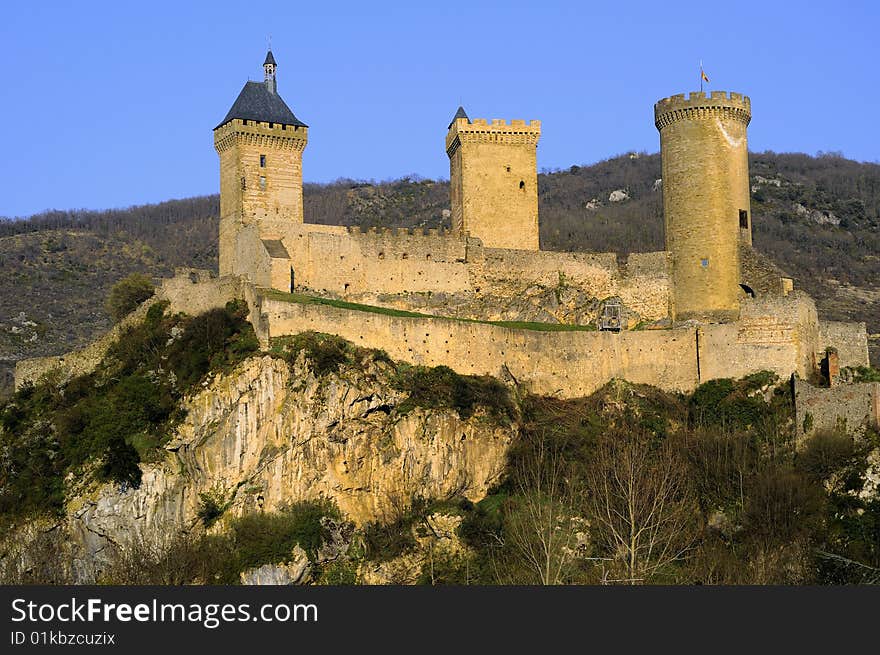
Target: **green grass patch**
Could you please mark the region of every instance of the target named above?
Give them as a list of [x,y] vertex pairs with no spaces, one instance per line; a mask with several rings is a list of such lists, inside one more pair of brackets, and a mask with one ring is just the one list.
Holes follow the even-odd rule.
[[275,290],[262,290],[264,297],[276,300],[301,304],[312,304],[329,306],[347,310],[364,312],[404,318],[425,318],[436,319],[493,325],[510,329],[540,331],[597,331],[595,325],[581,325],[518,321],[492,321],[432,315],[396,309],[356,303],[295,293],[287,293]]

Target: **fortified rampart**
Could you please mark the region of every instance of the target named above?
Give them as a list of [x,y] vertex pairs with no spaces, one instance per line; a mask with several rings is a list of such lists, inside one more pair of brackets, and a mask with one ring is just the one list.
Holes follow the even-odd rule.
[[820,431],[862,432],[867,427],[880,428],[880,383],[876,382],[865,383],[843,384],[829,388],[815,387],[807,382],[796,378],[794,382],[795,402],[795,421],[798,437],[806,438]]
[[767,369],[784,379],[795,373],[802,376],[811,374],[819,339],[815,324],[815,307],[807,294],[797,293],[774,301],[754,301],[746,306],[739,324],[708,324],[670,329],[611,332],[512,329],[491,324],[434,317],[402,317],[263,297],[258,299],[261,324],[257,334],[265,344],[272,338],[310,330],[335,334],[361,346],[386,350],[391,357],[423,365],[446,365],[462,373],[508,377],[530,384],[534,392],[574,397],[590,393],[614,377],[671,390],[689,391],[709,379],[739,377]]
[[527,384],[536,393],[573,397],[591,394],[614,377],[637,383],[653,384],[668,390],[687,391],[697,384],[695,328],[638,332],[550,331],[514,329],[483,323],[435,317],[402,317],[370,312],[357,312],[325,305],[295,303],[263,297],[259,311],[265,320],[260,340],[312,330],[338,335],[360,346],[385,350],[391,358],[427,366],[446,365],[463,374],[490,375]]
[[[633,253],[624,261],[613,253],[575,253],[486,248],[479,239],[445,231],[397,228],[361,229],[332,226],[278,224],[270,228],[281,235],[276,244],[262,237],[256,226],[245,227],[238,234],[236,256],[251,262],[250,278],[259,286],[285,291],[304,289],[343,298],[374,294],[400,294],[433,292],[474,294],[497,297],[515,297],[530,285],[538,284],[550,287],[565,285],[582,289],[597,299],[619,297],[627,307],[649,321],[666,317],[669,312],[669,286],[667,253]],[[279,256],[272,257],[273,248]]]
[[820,340],[819,351],[824,352],[826,348],[836,348],[840,367],[851,367],[866,366],[869,361],[868,348],[868,338],[866,324],[862,322],[819,321],[819,336]]
[[[362,347],[382,349],[395,359],[428,366],[445,365],[463,374],[491,375],[527,384],[536,393],[575,397],[591,393],[613,378],[654,385],[667,390],[688,391],[709,379],[735,377],[770,369],[784,379],[795,372],[803,378],[811,374],[826,339],[850,339],[855,346],[839,346],[845,353],[847,365],[867,365],[867,353],[858,349],[857,327],[826,323],[824,336],[820,335],[813,301],[801,291],[775,298],[744,299],[742,317],[738,323],[685,326],[671,329],[600,332],[588,330],[542,330],[511,328],[484,322],[437,317],[411,317],[275,298],[238,276],[215,277],[204,271],[180,268],[175,277],[164,281],[154,299],[169,301],[171,310],[194,314],[224,305],[233,298],[244,298],[251,308],[250,317],[261,343],[267,347],[271,338],[311,330],[338,335]],[[100,361],[110,344],[127,326],[143,317],[149,302],[86,350],[61,357],[21,361],[16,368],[16,386],[54,370],[62,378],[91,371]],[[644,264],[649,272],[657,264],[648,256],[635,269]]]
[[699,326],[701,380],[720,378],[737,378],[759,370],[771,370],[784,378],[796,372],[803,377],[809,377],[815,369],[821,356],[820,342],[815,304],[806,293],[795,291],[786,296],[743,298],[740,320],[732,323],[708,324]]

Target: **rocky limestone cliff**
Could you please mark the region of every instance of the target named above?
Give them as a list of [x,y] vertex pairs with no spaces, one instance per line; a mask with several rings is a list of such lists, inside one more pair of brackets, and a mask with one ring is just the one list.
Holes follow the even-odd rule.
[[201,391],[186,401],[187,416],[156,462],[141,465],[143,473],[140,488],[130,490],[109,483],[83,490],[67,504],[65,517],[56,524],[28,525],[17,537],[23,545],[27,534],[53,534],[67,543],[72,578],[81,583],[97,580],[115,547],[139,539],[157,543],[168,542],[177,532],[203,530],[198,514],[203,493],[221,501],[226,510],[212,530],[222,530],[226,519],[249,512],[273,511],[300,500],[332,498],[346,517],[357,523],[389,518],[414,496],[441,498],[459,495],[478,501],[500,476],[515,426],[504,426],[479,413],[465,421],[452,409],[397,411],[406,394],[390,386],[391,365],[372,359],[319,377],[302,352],[292,366],[280,358],[265,355],[246,360],[233,371],[205,382]]

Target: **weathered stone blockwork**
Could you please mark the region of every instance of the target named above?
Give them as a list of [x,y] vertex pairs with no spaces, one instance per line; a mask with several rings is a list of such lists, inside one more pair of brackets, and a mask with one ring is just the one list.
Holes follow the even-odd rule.
[[541,131],[541,121],[514,120],[509,123],[498,118],[489,123],[484,119],[456,118],[450,126],[446,139],[446,150],[450,160],[451,211],[453,229],[459,233],[479,238],[486,247],[516,249],[538,250],[539,244],[536,150]]
[[840,367],[846,367],[869,366],[867,329],[864,322],[819,321],[820,352],[831,346],[837,350]]
[[797,432],[799,437],[806,438],[819,431],[844,430],[848,432],[861,432],[867,427],[880,427],[880,383],[875,382],[867,383],[845,384],[829,388],[816,387],[800,379],[794,381]]
[[[739,312],[740,278],[739,240],[751,244],[751,223],[746,129],[751,117],[750,99],[739,94],[713,90],[709,98],[702,92],[665,98],[655,105],[655,124],[660,133],[666,248],[671,254],[673,290],[671,307],[673,319],[735,320]],[[740,227],[740,212],[744,212],[744,228]]]
[[664,389],[684,391],[694,388],[697,382],[695,328],[638,332],[543,331],[512,329],[488,324],[440,318],[412,318],[353,311],[322,305],[300,304],[263,297],[258,311],[263,318],[261,340],[312,330],[338,335],[360,346],[385,350],[392,358],[428,366],[446,365],[463,374],[491,375],[528,384],[535,393],[575,397],[590,394],[614,377],[659,386]]

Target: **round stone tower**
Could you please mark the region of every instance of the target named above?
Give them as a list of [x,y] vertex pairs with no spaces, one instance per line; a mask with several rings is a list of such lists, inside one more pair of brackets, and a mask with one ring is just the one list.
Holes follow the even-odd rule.
[[662,179],[666,248],[671,257],[671,314],[673,320],[732,321],[739,317],[740,281],[739,241],[751,244],[751,223],[747,139],[746,132],[751,118],[750,99],[739,94],[714,90],[708,98],[704,92],[692,92],[687,99],[683,94],[663,99],[655,104],[655,123],[661,138]]

